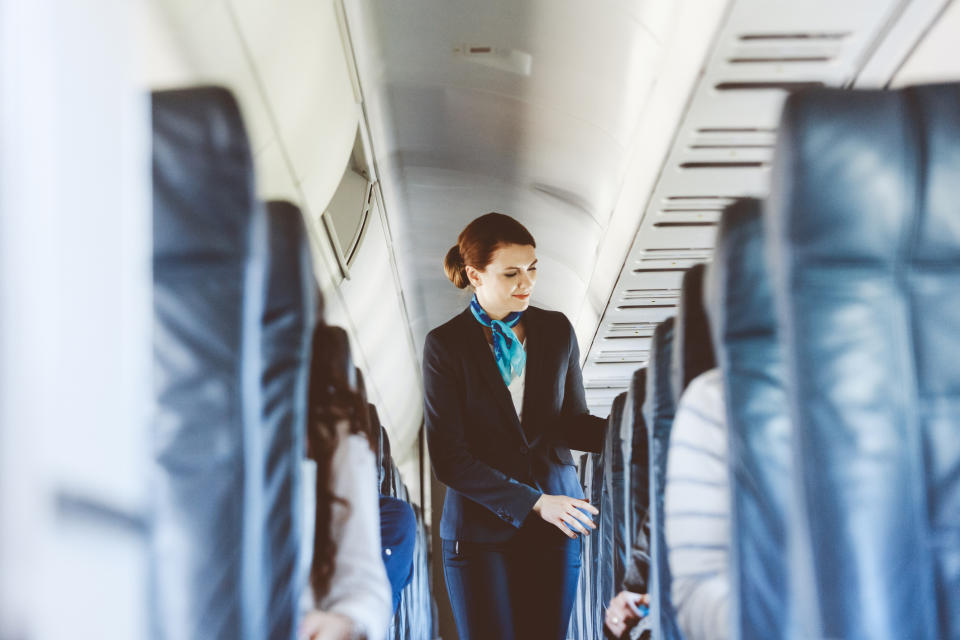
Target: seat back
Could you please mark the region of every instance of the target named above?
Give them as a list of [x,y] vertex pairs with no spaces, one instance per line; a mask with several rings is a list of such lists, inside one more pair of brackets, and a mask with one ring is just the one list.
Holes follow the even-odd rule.
[[263,458],[262,477],[255,483],[248,483],[248,490],[259,489],[262,508],[247,519],[263,537],[263,589],[261,597],[264,607],[266,638],[293,638],[297,622],[296,614],[300,588],[294,576],[300,548],[302,487],[299,482],[299,471],[304,455],[310,344],[315,318],[316,299],[311,257],[301,211],[290,202],[274,201],[266,205],[269,249],[266,305],[263,322],[263,358],[262,379],[264,416],[261,430]]
[[678,404],[682,393],[693,379],[716,366],[709,324],[703,298],[703,289],[706,264],[700,263],[688,269],[683,275],[679,302],[675,319],[672,362],[672,388],[674,404]]
[[775,284],[786,359],[800,506],[792,564],[801,634],[812,638],[960,638],[960,341],[960,85],[952,84],[891,91],[810,90],[792,95],[786,103],[776,150],[768,238],[776,257]]
[[257,511],[249,502],[257,493],[245,491],[245,478],[263,468],[256,444],[263,415],[261,400],[261,332],[265,294],[266,220],[255,196],[252,158],[237,104],[227,90],[212,88],[156,92],[152,95],[154,291],[154,374],[155,402],[152,481],[153,521],[151,568],[154,635],[159,638],[204,639],[262,637],[263,604],[258,602],[261,565],[253,560],[255,543],[244,517]]
[[713,260],[706,276],[705,295],[717,358],[723,375],[731,473],[731,620],[736,638],[785,638],[788,630],[786,517],[791,495],[790,487],[791,451],[789,414],[784,385],[784,368],[765,253],[761,201],[746,198],[729,206],[722,215]]
[[671,576],[665,543],[664,522],[664,490],[670,433],[676,408],[672,386],[672,352],[674,336],[674,320],[672,316],[658,325],[655,330],[651,346],[650,358],[647,365],[647,386],[644,410],[644,417],[649,429],[649,501],[651,517],[651,548],[652,568],[649,579],[652,623],[655,637],[670,640],[682,639],[671,597]]
[[601,547],[599,565],[600,580],[599,597],[601,602],[608,603],[621,588],[626,565],[626,553],[624,529],[624,493],[623,474],[624,464],[620,439],[621,423],[625,412],[626,392],[622,392],[614,400],[607,423],[602,456],[603,464],[603,482],[597,531]]
[[[643,413],[644,400],[646,396],[647,374],[646,367],[633,372],[620,432],[624,458],[624,537],[628,563],[633,563],[637,561],[637,551],[642,551],[643,565],[632,567],[634,574],[641,582],[634,582],[629,589],[646,593],[649,574],[649,447],[648,432]],[[627,573],[631,573],[631,568],[628,564]]]

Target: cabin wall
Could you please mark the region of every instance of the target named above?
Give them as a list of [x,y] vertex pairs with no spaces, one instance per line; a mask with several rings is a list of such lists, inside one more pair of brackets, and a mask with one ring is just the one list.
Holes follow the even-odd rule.
[[[367,222],[358,252],[349,269],[349,278],[344,278],[320,219],[339,183],[353,148],[358,125],[369,158],[373,158],[342,7],[337,0],[281,0],[267,3],[254,0],[215,0],[201,4],[190,0],[149,0],[143,28],[149,57],[143,83],[152,89],[201,84],[219,84],[233,89],[243,111],[255,158],[259,195],[264,199],[287,199],[302,208],[311,237],[317,280],[326,300],[326,322],[342,326],[349,334],[356,364],[364,371],[368,393],[392,439],[394,456],[412,493],[419,501],[418,435],[422,421],[422,397],[418,359],[413,347],[393,257],[390,234],[379,198]],[[372,181],[376,179],[376,167],[368,166]]]

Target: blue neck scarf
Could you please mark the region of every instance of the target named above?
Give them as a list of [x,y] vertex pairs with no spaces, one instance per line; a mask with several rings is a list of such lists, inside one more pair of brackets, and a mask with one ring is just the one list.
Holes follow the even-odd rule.
[[505,384],[509,386],[513,379],[520,376],[524,369],[526,358],[525,352],[518,338],[512,329],[521,319],[523,312],[511,312],[502,320],[492,320],[481,306],[475,293],[470,303],[470,309],[477,321],[484,326],[491,328],[493,336],[494,355],[497,365]]

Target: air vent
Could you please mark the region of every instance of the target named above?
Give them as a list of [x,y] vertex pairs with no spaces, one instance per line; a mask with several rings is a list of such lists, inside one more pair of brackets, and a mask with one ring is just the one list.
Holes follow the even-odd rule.
[[835,56],[773,56],[769,57],[747,56],[736,57],[728,58],[727,62],[734,65],[753,64],[780,64],[803,63],[825,63],[832,60]]
[[462,57],[467,61],[484,66],[520,75],[529,76],[532,71],[532,54],[521,50],[505,48],[498,48],[488,45],[469,45],[465,44],[453,47],[453,55]]
[[712,248],[708,247],[700,248],[648,248],[642,251],[639,260],[641,263],[646,261],[655,260],[659,261],[666,260],[706,260],[711,254]]
[[699,227],[712,227],[717,225],[717,221],[668,221],[666,222],[658,222],[654,223],[653,227],[668,228]]
[[619,392],[627,390],[629,387],[631,382],[629,378],[601,378],[597,379],[593,379],[584,385],[585,390],[614,390]]
[[[698,134],[716,134],[718,133],[727,134],[762,133],[775,134],[777,130],[776,128],[742,127],[703,127],[696,130]],[[691,196],[699,198],[712,198],[721,196]],[[677,196],[676,199],[681,199],[688,198],[688,196]]]
[[661,303],[666,300],[676,300],[679,296],[679,291],[675,290],[667,290],[659,289],[655,290],[647,289],[627,289],[620,298],[624,300],[650,299],[652,304],[656,304]]
[[691,161],[681,163],[679,167],[686,170],[697,169],[731,169],[762,168],[768,166],[768,163],[760,161]]
[[593,363],[598,364],[641,364],[645,362],[649,359],[649,350],[628,350],[624,351],[606,350],[601,350],[597,358]]
[[719,91],[762,91],[771,90],[794,91],[803,89],[824,87],[826,83],[818,81],[726,81],[715,84],[714,88]]
[[606,336],[608,338],[641,338],[652,337],[656,324],[652,322],[614,322],[609,324],[609,331]]
[[850,32],[816,32],[812,33],[752,33],[740,35],[738,39],[743,42],[760,41],[796,41],[825,40],[830,41],[843,40],[849,36]]

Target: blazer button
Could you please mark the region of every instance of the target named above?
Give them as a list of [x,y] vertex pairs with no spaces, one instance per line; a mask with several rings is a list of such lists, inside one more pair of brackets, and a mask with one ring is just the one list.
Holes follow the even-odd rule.
[[527,446],[523,445],[520,448],[520,450],[521,454],[525,455],[529,453],[529,449]]

